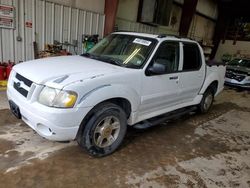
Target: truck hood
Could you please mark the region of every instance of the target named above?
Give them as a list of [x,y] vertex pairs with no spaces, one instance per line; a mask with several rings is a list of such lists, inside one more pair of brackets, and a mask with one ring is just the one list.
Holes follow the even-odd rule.
[[124,68],[103,62],[88,58],[80,56],[62,56],[58,57],[53,57],[41,59],[34,60],[18,64],[13,69],[18,73],[35,83],[40,84],[53,85],[53,87],[62,89],[60,88],[71,83],[79,80],[83,80],[94,77],[98,76],[102,76],[124,70]]

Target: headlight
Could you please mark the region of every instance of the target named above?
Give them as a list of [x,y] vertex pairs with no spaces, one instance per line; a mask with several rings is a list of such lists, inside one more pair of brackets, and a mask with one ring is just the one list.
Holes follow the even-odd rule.
[[74,105],[77,99],[77,95],[75,92],[71,91],[65,91],[52,88],[48,87],[45,87],[41,92],[39,96],[38,101],[42,104],[46,105],[46,106],[62,108],[72,108]]
[[250,76],[247,76],[246,79],[246,81],[250,81]]

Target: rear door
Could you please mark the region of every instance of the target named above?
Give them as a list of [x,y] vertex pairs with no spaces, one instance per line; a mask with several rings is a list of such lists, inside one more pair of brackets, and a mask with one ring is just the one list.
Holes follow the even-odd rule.
[[189,102],[193,100],[198,94],[204,82],[205,78],[205,65],[204,60],[204,56],[201,55],[202,51],[199,46],[195,43],[189,42],[183,42],[181,43],[182,59],[183,59],[181,69],[181,73],[179,76],[180,97],[181,102]]

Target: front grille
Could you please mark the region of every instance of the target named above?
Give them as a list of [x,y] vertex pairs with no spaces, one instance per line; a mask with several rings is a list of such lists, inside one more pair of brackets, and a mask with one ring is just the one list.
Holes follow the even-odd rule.
[[15,83],[15,81],[13,87],[21,94],[25,97],[27,97],[28,93],[28,91],[23,88],[22,88],[17,84],[19,83]]
[[231,79],[238,80],[236,81],[240,82],[246,78],[246,76],[244,75],[240,75],[235,73],[231,71],[227,71],[226,73],[226,77]]
[[32,81],[29,80],[21,75],[17,73],[16,76],[16,77],[19,81],[23,81],[25,84],[26,85],[29,87],[32,85]]
[[233,69],[227,69],[227,71],[232,72],[236,74],[241,74],[242,75],[247,74],[247,72]]
[[22,95],[27,98],[30,88],[33,82],[28,79],[17,73],[16,74],[13,85],[14,89],[20,93]]

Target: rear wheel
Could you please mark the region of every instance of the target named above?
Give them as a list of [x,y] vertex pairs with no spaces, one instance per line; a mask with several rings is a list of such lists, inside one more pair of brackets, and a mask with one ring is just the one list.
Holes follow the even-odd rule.
[[93,112],[93,116],[87,121],[86,126],[82,125],[80,129],[81,129],[77,139],[79,145],[85,149],[90,155],[97,157],[102,157],[110,154],[114,152],[121,144],[123,140],[126,133],[127,127],[127,121],[125,112],[119,106],[112,103],[103,103],[95,108]]
[[199,111],[199,112],[203,113],[207,113],[210,109],[213,103],[214,99],[214,94],[212,90],[213,89],[208,88],[210,89],[207,89],[205,93],[204,92],[202,100],[198,107]]

